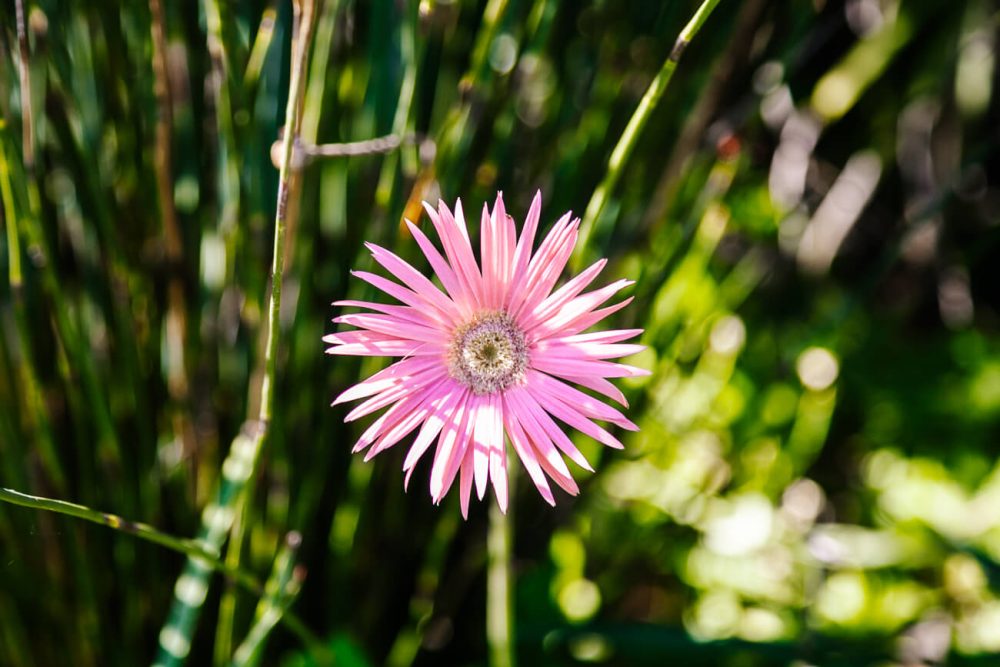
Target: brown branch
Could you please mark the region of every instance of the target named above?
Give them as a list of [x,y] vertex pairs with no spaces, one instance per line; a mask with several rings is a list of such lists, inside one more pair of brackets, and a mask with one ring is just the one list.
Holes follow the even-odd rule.
[[[421,150],[425,150],[423,144],[430,142],[430,149],[434,151],[433,140],[415,134],[399,135],[392,134],[365,140],[350,142],[319,144],[312,144],[304,142],[300,139],[296,139],[292,161],[292,169],[300,169],[317,159],[326,158],[335,158],[356,157],[389,153],[405,145],[421,144]],[[272,145],[271,153],[272,161],[278,167],[283,143],[280,139]]]

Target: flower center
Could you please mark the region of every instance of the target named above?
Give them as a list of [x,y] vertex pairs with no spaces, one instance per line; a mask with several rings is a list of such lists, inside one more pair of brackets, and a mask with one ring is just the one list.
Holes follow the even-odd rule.
[[467,386],[477,395],[488,394],[503,390],[522,378],[527,364],[527,346],[524,334],[506,313],[495,311],[477,315],[469,322],[456,330],[449,353],[449,372],[451,377]]

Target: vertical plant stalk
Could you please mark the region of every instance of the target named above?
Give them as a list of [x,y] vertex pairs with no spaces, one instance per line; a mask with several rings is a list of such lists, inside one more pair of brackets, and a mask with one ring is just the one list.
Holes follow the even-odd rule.
[[157,114],[156,121],[154,155],[154,168],[160,208],[166,259],[169,273],[167,294],[166,329],[166,347],[168,355],[167,388],[175,407],[173,420],[174,431],[184,445],[184,452],[191,454],[195,448],[193,428],[186,408],[189,386],[185,360],[187,322],[184,289],[179,274],[183,260],[183,245],[173,195],[172,150],[172,97],[167,69],[165,19],[161,0],[149,0],[151,19],[152,67]]
[[511,548],[514,495],[512,490],[507,515],[501,511],[496,503],[490,503],[487,545],[487,600],[486,629],[490,667],[516,667],[514,627],[514,616],[512,606]]
[[684,51],[720,0],[703,0],[693,16],[679,34],[670,53],[642,98],[611,154],[605,176],[598,186],[588,204],[579,231],[579,239],[572,258],[573,271],[579,271],[588,259],[589,242],[608,199],[621,177],[625,164],[633,151],[640,135],[667,87]]
[[35,450],[50,482],[56,491],[61,492],[66,489],[66,479],[59,460],[41,385],[36,373],[34,363],[35,355],[32,335],[28,324],[22,288],[22,276],[20,260],[21,252],[18,229],[24,225],[19,224],[11,173],[7,154],[6,132],[0,128],[0,196],[2,200],[7,232],[9,276],[9,283],[13,304],[14,317],[20,351],[17,365],[22,383],[22,394],[25,410],[23,415],[33,431]]
[[[400,48],[401,60],[406,64],[401,84],[392,126],[393,136],[400,137],[413,129],[410,119],[417,75],[417,67],[418,59],[416,50],[417,16],[418,10],[415,3],[406,3],[400,10],[403,16],[400,32]],[[400,158],[395,152],[390,152],[382,164],[375,194],[376,206],[383,213],[388,210],[395,184],[396,168]],[[404,172],[409,166],[415,175],[416,165],[412,159],[408,161],[412,164],[407,165],[406,153],[412,154],[412,150],[404,152]]]
[[698,99],[686,118],[661,172],[643,215],[642,228],[649,231],[649,237],[654,238],[666,220],[668,208],[681,181],[679,176],[691,157],[698,149],[706,128],[715,119],[727,87],[731,82],[733,74],[748,59],[754,38],[768,4],[767,0],[748,0],[741,5],[727,46],[711,66],[712,76],[700,93]]
[[19,50],[19,72],[22,131],[23,159],[26,171],[33,172],[35,160],[35,148],[29,65],[29,47],[27,34],[26,19],[24,11],[23,0],[15,0],[16,27]]
[[[314,0],[295,0],[294,33],[290,83],[280,163],[272,263],[272,282],[265,333],[264,372],[258,396],[251,395],[249,404],[258,406],[257,418],[248,420],[232,445],[222,468],[222,478],[217,499],[204,509],[199,540],[208,551],[217,556],[238,512],[247,498],[246,486],[255,469],[273,412],[274,395],[280,320],[280,306],[284,261],[285,230],[292,165],[293,147],[299,132],[306,63],[312,34],[314,11]],[[154,664],[174,667],[183,663],[190,651],[195,626],[207,593],[210,571],[197,560],[189,558],[175,586],[175,598],[167,620],[159,636],[159,650]]]
[[[67,357],[79,371],[80,379],[72,378],[64,369],[64,377],[71,394],[89,403],[98,431],[97,458],[121,469],[122,451],[115,432],[108,402],[98,377],[87,339],[79,334],[80,329],[74,320],[58,276],[41,222],[41,197],[35,172],[35,140],[30,73],[30,54],[23,0],[15,0],[16,27],[19,47],[19,74],[22,123],[22,161],[28,211],[8,222],[8,228],[14,227],[17,233],[23,233],[27,248],[39,270],[42,287],[52,302],[54,328]],[[14,289],[14,295],[22,325],[19,335],[22,344],[29,353],[30,338],[23,312],[20,289]],[[54,447],[43,426],[42,433],[43,463],[46,459],[54,461]],[[17,268],[11,267],[11,277],[20,285],[21,276],[20,255],[18,251]],[[12,191],[10,163],[6,156],[8,186]],[[51,471],[56,471],[53,480],[63,476],[52,465],[47,464]],[[129,507],[134,509],[135,503],[130,502]]]
[[489,0],[484,10],[483,19],[476,36],[468,70],[459,83],[460,94],[464,97],[464,101],[453,109],[444,123],[438,143],[438,155],[439,173],[444,177],[454,177],[456,172],[460,172],[466,168],[463,162],[465,155],[472,138],[473,131],[469,131],[469,121],[476,104],[476,97],[479,93],[478,88],[490,80],[491,70],[488,56],[493,43],[498,33],[509,4],[509,0]]
[[261,384],[258,420],[266,426],[272,420],[279,331],[286,223],[290,185],[293,173],[292,158],[300,127],[302,112],[307,59],[312,36],[314,13],[314,0],[294,0],[296,19],[290,88],[286,107],[284,136],[280,162],[277,204],[274,225],[274,247],[272,261],[272,280],[270,301],[268,310],[264,376]]
[[[215,633],[214,664],[218,666],[228,665],[232,657],[233,633],[238,599],[234,587],[227,584],[221,596]],[[245,92],[256,88],[262,67],[273,38],[277,12],[274,1],[270,7],[264,10],[243,79],[243,87]],[[241,511],[237,512],[230,533],[225,559],[227,563],[238,564],[241,558],[245,527],[249,518],[246,503],[240,503]],[[217,34],[214,43],[221,46],[221,25],[217,22],[213,29]],[[256,369],[251,377],[258,377]],[[248,410],[252,410],[253,406],[248,405]],[[213,11],[217,14],[218,6]]]
[[[251,91],[257,87],[264,62],[272,41],[277,17],[277,0],[272,0],[262,14],[261,19],[250,53],[243,77],[243,86],[245,91]],[[250,94],[251,100],[254,95]]]
[[291,605],[301,588],[305,575],[304,568],[295,566],[295,556],[301,544],[301,534],[293,531],[286,536],[285,542],[274,561],[271,575],[265,585],[264,596],[259,600],[253,623],[246,637],[236,650],[230,664],[234,667],[245,667],[258,664],[267,637]]
[[[219,603],[218,618],[215,629],[214,666],[219,667],[227,665],[232,658],[233,634],[237,602],[236,589],[227,581]],[[225,563],[230,566],[239,564],[242,555],[243,535],[244,526],[247,519],[246,504],[242,503],[242,511],[236,513],[225,555]]]
[[232,274],[234,258],[233,242],[238,220],[239,200],[239,171],[235,158],[236,146],[225,48],[222,33],[222,18],[218,0],[205,0],[204,5],[207,28],[207,46],[211,60],[215,97],[215,111],[220,145],[219,158],[221,204],[220,231],[227,244],[227,275]]

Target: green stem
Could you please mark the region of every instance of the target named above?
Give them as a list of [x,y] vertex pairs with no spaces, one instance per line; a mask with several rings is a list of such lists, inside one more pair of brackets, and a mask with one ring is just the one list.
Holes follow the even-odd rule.
[[97,523],[159,545],[202,561],[209,567],[225,574],[249,590],[259,592],[261,587],[260,582],[251,574],[238,568],[231,567],[225,564],[203,544],[197,540],[176,537],[161,531],[145,523],[132,521],[113,514],[98,511],[83,505],[60,500],[25,494],[11,489],[0,487],[0,501],[34,509],[53,512]]
[[[263,376],[258,396],[250,395],[249,406],[258,405],[257,420],[247,420],[242,431],[233,442],[222,468],[222,478],[216,500],[203,510],[200,540],[215,552],[220,551],[237,513],[241,511],[248,495],[244,490],[254,471],[269,427],[273,410],[280,317],[280,306],[284,259],[286,218],[292,171],[293,148],[299,133],[306,64],[314,25],[314,0],[297,0],[294,5],[291,75],[280,164],[272,263],[272,284],[268,310]],[[159,638],[159,650],[154,664],[174,667],[182,664],[189,654],[195,627],[205,598],[210,571],[195,559],[189,558],[178,580],[198,583],[198,595],[185,595],[175,586],[175,599]]]
[[[4,147],[0,144],[0,197],[3,203],[6,226],[6,237],[8,254],[9,284],[12,292],[18,291],[22,288],[21,251],[18,233],[18,219],[14,204],[14,193]],[[4,137],[0,132],[0,142]]]
[[[207,46],[210,55],[215,86],[216,121],[220,144],[219,167],[220,171],[219,182],[222,207],[220,219],[220,230],[231,252],[232,248],[231,238],[235,233],[238,220],[239,198],[239,168],[236,161],[236,139],[232,120],[233,114],[230,92],[230,76],[226,65],[227,59],[224,39],[222,34],[223,24],[219,0],[207,0],[204,5],[207,29]],[[227,271],[232,271],[233,255],[227,258]]]
[[510,505],[505,516],[494,502],[490,504],[487,546],[488,569],[487,574],[487,625],[486,629],[490,667],[515,667],[514,632],[510,563],[511,557],[511,531],[513,500],[513,485],[511,484]]
[[[651,116],[671,79],[683,52],[707,19],[720,0],[704,0],[680,33],[670,53],[644,95],[610,156],[607,172],[595,191],[587,206],[579,232],[579,238],[572,260],[572,266],[575,272],[589,259],[586,255],[589,251],[588,243],[608,199],[621,177],[624,166],[634,149],[642,130]],[[607,221],[608,230],[600,230],[609,232],[614,221]]]
[[300,590],[305,575],[304,570],[295,567],[295,556],[301,544],[301,535],[295,531],[287,535],[286,539],[273,564],[272,573],[265,586],[265,595],[259,600],[254,621],[246,637],[233,655],[231,663],[232,667],[244,667],[257,664],[267,637],[289,608]]
[[312,34],[314,11],[314,0],[301,0],[295,4],[301,15],[292,63],[292,71],[285,117],[285,130],[280,165],[277,204],[274,225],[274,245],[272,261],[272,285],[268,313],[264,363],[265,371],[261,386],[260,403],[258,418],[265,426],[271,421],[274,399],[274,387],[279,336],[281,294],[283,273],[287,205],[292,173],[292,158],[295,142],[299,134],[307,57]]
[[[221,597],[219,605],[219,614],[216,626],[215,649],[214,664],[218,667],[228,664],[232,655],[232,641],[237,598],[235,589],[231,586],[226,586]],[[243,504],[244,511],[236,515],[231,531],[225,558],[225,564],[232,566],[238,566],[242,552],[243,536],[243,530],[246,519],[246,505]]]
[[[236,566],[231,566],[221,561],[211,552],[203,541],[177,537],[163,532],[145,523],[131,521],[117,515],[98,511],[83,505],[55,499],[31,495],[0,486],[0,501],[23,507],[60,514],[93,522],[156,544],[185,555],[224,575],[252,594],[258,597],[273,595],[254,574]],[[321,641],[308,630],[300,618],[285,609],[280,620],[291,630],[312,647],[314,654]]]
[[[400,46],[401,58],[406,64],[402,80],[391,132],[398,137],[402,137],[408,129],[412,131],[411,112],[416,84],[418,59],[416,51],[417,17],[416,3],[409,3],[401,9],[403,18],[400,30]],[[376,206],[384,211],[388,209],[395,184],[396,168],[400,156],[391,152],[383,162],[376,188]],[[409,165],[411,173],[416,173],[416,162],[411,160],[408,166],[404,161],[404,172]]]
[[490,80],[492,71],[489,62],[489,51],[500,29],[504,15],[509,5],[509,0],[489,0],[485,8],[482,22],[477,34],[468,70],[459,83],[459,87],[467,101],[453,108],[443,125],[438,146],[437,168],[442,178],[451,178],[465,169],[464,158],[474,132],[467,131],[475,96],[480,95],[481,89]]

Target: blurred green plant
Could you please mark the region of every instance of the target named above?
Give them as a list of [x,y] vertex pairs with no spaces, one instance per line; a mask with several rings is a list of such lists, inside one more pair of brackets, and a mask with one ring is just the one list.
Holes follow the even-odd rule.
[[[517,219],[538,187],[552,210],[583,210],[593,232],[579,256],[610,256],[608,275],[635,278],[634,302],[617,323],[645,328],[648,349],[633,362],[656,371],[623,387],[640,430],[614,453],[581,436],[577,444],[599,471],[550,511],[528,492],[519,501],[512,538],[516,650],[522,664],[848,665],[993,664],[1000,658],[1000,450],[999,185],[998,8],[988,0],[720,1],[662,90],[674,42],[702,3],[529,0],[326,0],[317,5],[313,48],[302,74],[300,143],[279,142],[289,90],[294,19],[290,2],[93,3],[17,0],[0,5],[0,193],[4,228],[0,249],[0,486],[107,525],[102,509],[144,525],[230,576],[182,578],[184,555],[126,534],[39,509],[0,503],[0,664],[132,665],[152,662],[173,597],[205,606],[204,618],[182,634],[193,664],[482,664],[488,655],[485,617],[487,508],[478,506],[463,524],[451,499],[435,509],[421,491],[403,493],[398,452],[368,465],[348,454],[357,433],[328,402],[341,388],[382,367],[385,360],[321,360],[331,300],[369,295],[347,270],[371,267],[361,241],[373,240],[412,260],[418,254],[399,220],[420,221],[420,199],[462,196],[469,210],[501,189]],[[282,145],[289,164],[284,249],[272,238]],[[216,505],[224,469],[252,449],[244,489]],[[263,409],[270,418],[266,445],[243,422]],[[197,535],[204,514],[219,530],[207,544],[170,536]],[[273,260],[282,278],[280,307],[268,308]],[[264,377],[273,383],[274,411],[259,398]]]

